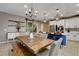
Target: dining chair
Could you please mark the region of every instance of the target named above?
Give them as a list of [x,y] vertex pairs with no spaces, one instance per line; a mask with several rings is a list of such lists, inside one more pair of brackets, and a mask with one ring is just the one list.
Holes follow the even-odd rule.
[[49,34],[43,33],[41,35],[43,40],[44,38],[46,40],[47,39],[47,35]]
[[60,38],[60,39],[56,41],[51,44],[50,49],[48,49],[42,52],[37,54],[37,56],[58,56],[59,53],[62,40],[62,38]]
[[56,41],[53,43],[52,44],[49,51],[49,56],[58,56],[61,45],[62,39],[61,37],[58,41]]

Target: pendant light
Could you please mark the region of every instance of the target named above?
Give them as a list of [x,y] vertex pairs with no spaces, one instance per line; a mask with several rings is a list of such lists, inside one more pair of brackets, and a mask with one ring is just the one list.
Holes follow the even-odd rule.
[[44,14],[44,22],[46,22],[46,17],[48,16],[45,12]]
[[60,17],[59,12],[60,12],[58,8],[56,10],[57,15],[56,13],[55,19],[58,20],[56,21],[60,20]]

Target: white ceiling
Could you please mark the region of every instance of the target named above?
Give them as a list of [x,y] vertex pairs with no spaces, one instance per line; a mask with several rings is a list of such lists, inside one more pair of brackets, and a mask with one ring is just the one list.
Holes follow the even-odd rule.
[[[78,10],[79,10],[79,7],[76,6],[76,3],[33,3],[32,5],[35,11],[36,10],[37,10],[39,14],[38,14],[36,19],[42,20],[43,18],[44,20],[44,14],[45,12],[48,16],[45,18],[50,19],[51,17],[55,17],[56,13],[56,9],[59,8],[60,12],[60,14],[63,14],[63,16],[69,16],[77,14],[79,14],[75,12]],[[17,15],[26,17],[25,13],[26,9],[25,7],[24,9],[24,5],[27,5],[29,7],[28,10],[30,8],[31,4],[27,3],[0,3],[0,11],[9,13]]]

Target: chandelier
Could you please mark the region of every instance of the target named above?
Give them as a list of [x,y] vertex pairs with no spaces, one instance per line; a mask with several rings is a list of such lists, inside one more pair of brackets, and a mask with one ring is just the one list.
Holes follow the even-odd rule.
[[58,20],[56,21],[60,20],[61,16],[60,18],[59,12],[60,12],[58,8],[56,10],[57,13],[55,17],[55,20]]
[[25,14],[28,20],[32,20],[37,17],[38,11],[34,10],[33,5],[34,4],[30,4],[30,8],[28,7],[26,7],[26,11]]

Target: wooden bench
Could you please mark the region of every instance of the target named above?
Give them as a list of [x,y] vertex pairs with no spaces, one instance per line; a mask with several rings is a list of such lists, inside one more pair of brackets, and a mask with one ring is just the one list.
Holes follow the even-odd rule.
[[32,56],[35,55],[31,53],[27,50],[28,49],[19,43],[13,43],[12,46],[13,47],[12,52],[13,52],[15,56]]

